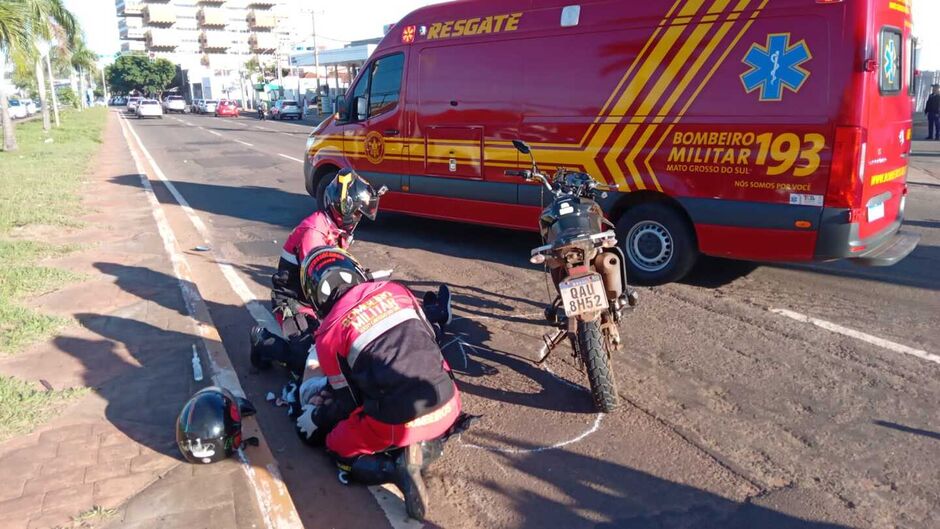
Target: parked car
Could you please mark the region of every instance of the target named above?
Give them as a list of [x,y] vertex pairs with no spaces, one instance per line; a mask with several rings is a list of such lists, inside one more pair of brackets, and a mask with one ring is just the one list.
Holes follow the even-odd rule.
[[115,96],[110,99],[111,100],[110,104],[115,106],[126,105],[128,99],[124,96]]
[[22,104],[19,100],[15,99],[8,99],[9,112],[11,119],[22,119],[28,116],[27,108],[25,104]]
[[129,113],[135,113],[137,109],[138,105],[142,98],[135,96],[129,96],[126,101],[126,111]]
[[218,101],[214,100],[202,100],[199,108],[200,113],[205,114],[215,114],[218,105]]
[[177,112],[178,113],[184,113],[186,109],[186,101],[182,96],[176,95],[170,95],[165,98],[163,102],[163,110],[167,113]]
[[297,101],[291,100],[277,100],[272,106],[269,113],[272,118],[277,120],[292,119],[302,119],[303,113]]
[[215,114],[216,117],[226,117],[224,116],[239,117],[239,110],[236,102],[229,100],[220,100],[216,107]]
[[156,117],[162,119],[164,113],[161,105],[157,100],[151,99],[144,99],[139,101],[136,111],[136,115],[140,119],[148,117]]

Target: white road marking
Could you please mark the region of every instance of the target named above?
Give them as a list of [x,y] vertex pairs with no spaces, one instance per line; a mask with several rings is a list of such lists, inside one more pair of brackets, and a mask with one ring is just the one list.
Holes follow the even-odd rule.
[[219,137],[223,137],[224,136],[216,131],[208,129],[204,129],[211,134],[215,135]]
[[383,511],[392,529],[419,529],[425,526],[423,524],[408,517],[404,505],[404,497],[395,485],[387,484],[388,485],[370,486],[368,488],[375,498],[380,507]]
[[[232,288],[243,301],[251,314],[259,324],[263,325],[273,332],[280,334],[280,328],[269,311],[259,303],[243,280],[237,274],[229,262],[220,260],[217,263]],[[209,243],[209,232],[205,225],[174,186],[166,177],[129,123],[128,128],[157,177],[163,182],[197,230],[211,248],[216,248]],[[416,529],[424,526],[408,519],[403,501],[393,499],[395,494],[390,495],[385,487],[369,487],[370,491],[383,511],[393,529]],[[279,521],[271,517],[270,493],[275,492],[282,494],[289,494],[282,480],[276,483],[278,491],[272,491],[257,485],[255,477],[256,470],[247,463],[244,467],[258,492],[258,500],[267,525],[268,520]],[[292,528],[303,527],[295,510],[292,514],[297,517],[296,522],[292,521],[286,525],[268,526],[268,529]],[[233,370],[234,384],[239,388],[238,395],[245,395]],[[276,466],[272,469],[269,465],[268,470],[280,480],[280,476]],[[142,179],[148,188],[149,184],[142,170],[138,167]],[[172,231],[164,216],[163,222],[172,237]],[[240,457],[246,462],[244,451],[239,451]],[[190,278],[187,285],[196,285]],[[185,282],[181,280],[181,289]],[[264,494],[259,493],[263,488]],[[182,255],[177,252],[181,260]]]
[[[228,389],[238,396],[245,396],[244,391],[228,358],[206,304],[192,279],[189,265],[181,251],[177,240],[162,208],[155,195],[144,167],[132,146],[128,130],[132,133],[139,147],[143,150],[143,145],[125,118],[119,118],[124,136],[132,156],[166,252],[170,259],[191,320],[202,339],[213,373],[213,383]],[[277,466],[273,463],[266,465],[264,474],[255,468],[243,449],[238,454],[244,470],[256,492],[256,498],[266,529],[288,529],[302,526],[299,515],[284,484]],[[275,461],[259,428],[258,435],[262,443],[258,448],[262,460]],[[217,350],[221,355],[214,355]]]
[[285,154],[280,153],[276,153],[280,156],[287,159],[300,163],[304,163],[305,162],[301,159],[296,158]]
[[875,336],[842,326],[828,321],[815,318],[796,312],[785,309],[769,308],[770,312],[788,317],[794,320],[806,323],[810,323],[824,329],[872,344],[894,352],[911,355],[935,363],[940,364],[940,355],[933,354],[923,350],[913,348]]
[[269,131],[273,129],[271,129],[266,127],[259,126],[255,126],[256,129]]
[[238,139],[234,139],[235,142],[251,147],[253,147],[253,144]]

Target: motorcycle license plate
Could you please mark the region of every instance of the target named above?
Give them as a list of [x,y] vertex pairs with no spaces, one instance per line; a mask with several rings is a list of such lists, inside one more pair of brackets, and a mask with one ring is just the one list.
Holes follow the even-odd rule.
[[568,317],[573,317],[585,313],[608,309],[608,302],[603,281],[599,274],[592,274],[571,279],[558,284],[565,312]]

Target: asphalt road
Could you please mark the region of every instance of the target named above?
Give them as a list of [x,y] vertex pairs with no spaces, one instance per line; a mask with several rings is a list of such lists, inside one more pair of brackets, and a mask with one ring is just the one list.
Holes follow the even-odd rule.
[[[467,412],[484,415],[483,422],[450,446],[429,480],[433,502],[429,526],[523,528],[564,527],[936,527],[940,506],[940,364],[777,314],[772,309],[790,310],[928,353],[940,354],[940,179],[916,177],[908,203],[909,228],[924,236],[918,250],[893,268],[863,268],[847,263],[800,265],[761,264],[705,258],[684,283],[641,290],[641,306],[628,317],[622,332],[629,347],[613,361],[625,409],[604,417],[593,413],[585,379],[567,350],[558,350],[541,369],[531,363],[545,331],[540,312],[549,298],[541,269],[527,263],[528,250],[538,244],[536,235],[386,214],[360,227],[353,250],[372,269],[395,268],[395,277],[420,293],[446,281],[455,292],[455,338],[444,351],[456,369]],[[130,122],[161,169],[211,231],[215,253],[232,263],[258,299],[265,300],[281,243],[293,225],[311,212],[313,203],[303,190],[301,155],[309,125],[188,115]],[[339,486],[327,458],[297,441],[283,410],[264,403],[264,393],[278,389],[285,375],[278,371],[252,374],[247,361],[247,330],[253,320],[206,253],[193,272],[247,392],[261,408],[260,420],[303,519],[312,527],[388,527],[385,515],[365,488]],[[178,237],[195,245],[201,240],[183,214],[169,215]],[[928,169],[940,165],[940,157],[925,157],[914,162]],[[161,183],[155,190],[165,205],[175,202]],[[123,176],[128,185],[140,185],[135,177]]]

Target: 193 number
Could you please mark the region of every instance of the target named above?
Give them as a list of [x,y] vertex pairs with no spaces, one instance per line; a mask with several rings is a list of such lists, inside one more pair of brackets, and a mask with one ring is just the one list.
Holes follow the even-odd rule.
[[[809,133],[804,136],[801,142],[799,135],[792,133],[785,133],[774,136],[771,132],[756,136],[756,141],[759,146],[756,162],[759,165],[767,165],[767,172],[769,176],[781,175],[793,169],[799,159],[804,161],[793,170],[793,175],[797,177],[804,177],[813,174],[820,166],[820,153],[825,146],[825,139],[823,135],[816,133]],[[768,163],[768,156],[770,160],[774,163]]]

